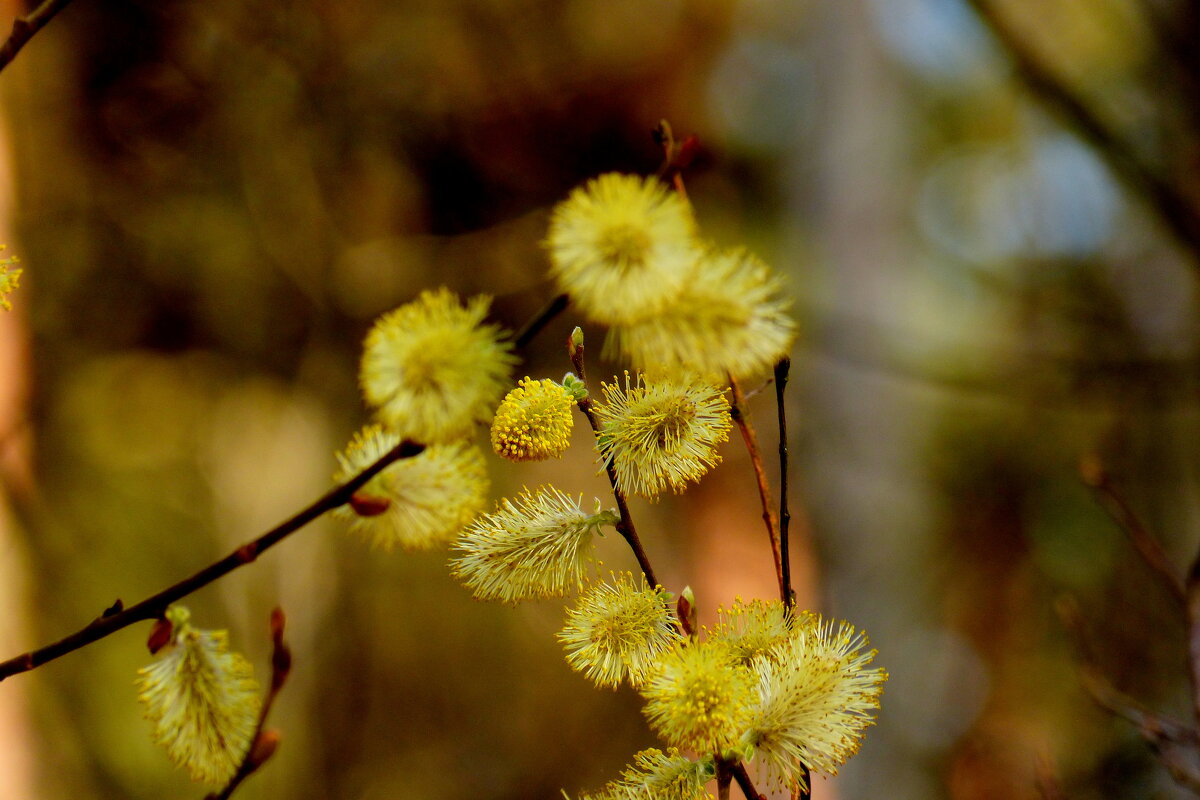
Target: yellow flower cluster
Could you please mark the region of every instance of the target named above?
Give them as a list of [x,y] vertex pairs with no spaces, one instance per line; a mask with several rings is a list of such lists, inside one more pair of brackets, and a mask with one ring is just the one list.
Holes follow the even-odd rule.
[[573,423],[572,410],[575,402],[564,387],[549,379],[535,380],[525,377],[507,394],[494,416],[491,428],[491,442],[494,451],[503,458],[514,461],[537,461],[560,457],[568,446]]
[[722,251],[698,239],[692,212],[686,201],[656,179],[606,173],[572,192],[553,212],[545,244],[550,258],[552,276],[578,307],[593,320],[611,326],[605,350],[629,360],[637,370],[700,373],[710,379],[739,378],[764,372],[786,354],[795,336],[795,324],[786,314],[787,303],[779,299],[780,281],[760,260],[740,249]]
[[636,582],[631,573],[620,573],[610,582],[600,582],[591,587],[568,612],[566,626],[557,636],[566,649],[568,665],[585,675],[599,686],[617,688],[626,678],[632,686],[640,686],[654,668],[660,655],[680,639],[680,633],[670,607],[670,594],[658,587],[648,587],[643,579]]
[[662,311],[681,288],[695,259],[695,224],[689,204],[656,179],[606,173],[576,190],[553,211],[545,244],[551,256],[551,273],[577,306],[592,319],[607,324],[625,324]]
[[691,481],[696,481],[721,460],[716,448],[726,440],[731,426],[730,405],[723,392],[705,381],[686,376],[666,377],[649,382],[640,374],[634,383],[627,372],[623,383],[602,384],[603,402],[596,405],[596,415],[602,427],[598,442],[601,457],[614,465],[618,486],[626,493],[654,499],[668,488],[678,493]]
[[366,336],[360,371],[362,394],[379,422],[357,433],[338,458],[340,469],[334,479],[342,483],[365,469],[406,438],[427,445],[420,455],[392,463],[360,490],[349,505],[338,510],[338,515],[373,545],[388,550],[398,546],[407,549],[425,549],[450,540],[485,507],[489,483],[483,454],[467,441],[478,423],[486,422],[509,381],[516,358],[501,328],[484,322],[491,300],[480,295],[463,302],[446,288],[423,292],[417,299],[381,316]]
[[704,787],[715,775],[715,768],[711,756],[698,760],[693,760],[681,755],[677,749],[671,748],[665,752],[651,748],[635,754],[633,765],[624,769],[620,780],[611,782],[599,793],[588,795],[580,800],[634,800],[638,798],[649,798],[653,800],[699,800],[710,797]]
[[847,623],[827,621],[811,614],[787,639],[751,661],[758,689],[743,742],[779,782],[787,786],[803,785],[803,768],[835,775],[839,767],[858,751],[865,729],[873,723],[872,712],[877,708],[887,674],[880,668],[868,668],[876,653],[868,648],[866,637]]
[[686,643],[663,658],[661,667],[640,690],[647,700],[645,712],[653,727],[669,744],[702,752],[728,753],[762,762],[770,776],[789,789],[802,783],[807,769],[832,774],[858,750],[865,728],[871,725],[887,675],[882,669],[869,667],[876,652],[868,649],[866,637],[847,623],[827,621],[808,611],[794,616],[778,601],[756,601],[748,604],[739,602],[721,613],[722,619],[703,641]]
[[581,584],[594,547],[593,537],[602,525],[613,525],[617,519],[614,513],[605,511],[588,514],[580,506],[578,501],[547,485],[534,492],[523,490],[515,501],[503,499],[492,513],[481,516],[463,531],[453,548],[459,553],[451,562],[452,574],[480,599],[509,603],[540,597],[560,597]]
[[386,314],[377,321],[366,337],[360,375],[364,397],[382,423],[400,436],[428,444],[449,441],[470,435],[475,424],[489,420],[495,402],[504,391],[515,359],[499,328],[483,322],[491,302],[485,296],[474,297],[464,307],[453,293],[446,289],[425,292],[415,301]]
[[200,630],[190,625],[188,610],[176,605],[167,611],[167,617],[172,625],[172,634],[164,656],[152,664],[139,670],[139,698],[145,707],[145,715],[154,725],[156,743],[164,745],[173,762],[188,769],[193,780],[219,786],[225,784],[233,775],[249,748],[256,729],[260,702],[252,667],[241,654],[229,652],[227,632]]
[[663,657],[656,671],[640,691],[647,700],[644,712],[654,730],[670,745],[702,752],[724,752],[737,744],[748,722],[753,694],[753,675],[747,666],[735,660],[729,650],[714,642],[691,642],[680,646]]
[[[475,445],[461,442],[430,445],[420,454],[391,464],[361,488],[350,506],[342,506],[334,513],[350,522],[350,528],[379,549],[390,550],[397,546],[409,550],[429,549],[449,541],[485,507],[489,484],[484,455]],[[341,469],[334,479],[341,483],[357,474],[400,443],[400,435],[373,424],[355,435],[343,453],[337,455]]]

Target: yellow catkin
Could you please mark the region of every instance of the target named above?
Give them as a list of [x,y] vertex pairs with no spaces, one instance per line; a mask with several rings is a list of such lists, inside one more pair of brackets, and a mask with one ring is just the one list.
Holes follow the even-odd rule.
[[173,625],[172,637],[163,656],[152,664],[139,670],[138,686],[146,717],[154,724],[155,742],[164,746],[173,762],[188,769],[192,779],[214,785],[223,785],[233,775],[249,747],[256,728],[260,703],[251,665],[240,654],[229,651],[226,631],[198,630],[189,624],[187,610],[176,605],[166,614]]
[[366,403],[375,410],[378,420],[402,437],[428,444],[452,441],[470,435],[474,424],[488,422],[497,401],[509,384],[511,369],[516,360],[511,346],[497,326],[483,323],[491,301],[485,296],[472,297],[465,305],[448,289],[424,292],[414,301],[380,317],[366,336],[359,378]]
[[525,376],[506,396],[497,410],[491,426],[491,441],[493,449],[499,456],[515,462],[538,461],[560,457],[568,446],[573,425],[572,413],[574,402],[565,388],[549,379],[535,380]]
[[614,464],[618,485],[624,492],[653,499],[668,489],[679,493],[691,482],[696,481],[721,460],[716,448],[726,440],[732,423],[729,403],[721,390],[695,377],[666,377],[647,382],[640,374],[635,382],[627,372],[623,383],[602,384],[603,401],[596,404],[595,411],[602,428],[598,443],[602,458]]
[[612,173],[603,175],[576,189],[553,210],[545,243],[550,259],[552,276],[580,310],[594,320],[608,324],[629,322],[663,310],[681,291],[698,253],[693,215],[687,202],[657,179]]
[[[386,551],[397,547],[407,550],[426,550],[448,543],[485,508],[490,485],[483,451],[466,442],[430,445],[418,455],[394,462],[364,485],[355,496],[360,502],[340,507],[334,514],[350,522],[351,530],[366,539],[372,546]],[[334,479],[340,483],[357,474],[401,442],[399,435],[378,425],[371,425],[356,433],[344,452],[337,454],[340,468]]]

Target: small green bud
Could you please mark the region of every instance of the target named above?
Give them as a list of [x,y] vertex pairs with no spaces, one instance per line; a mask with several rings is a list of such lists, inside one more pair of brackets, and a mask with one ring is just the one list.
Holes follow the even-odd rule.
[[567,372],[563,378],[561,384],[571,397],[573,401],[577,402],[588,397],[588,391],[585,383],[578,378],[573,372]]

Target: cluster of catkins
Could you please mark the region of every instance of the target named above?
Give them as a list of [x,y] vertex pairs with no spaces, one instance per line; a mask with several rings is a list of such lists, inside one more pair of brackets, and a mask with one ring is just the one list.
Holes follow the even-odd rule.
[[338,514],[375,547],[417,549],[452,544],[451,573],[478,598],[508,603],[581,592],[559,635],[570,665],[603,688],[628,682],[645,697],[645,715],[668,749],[643,751],[623,774],[593,798],[703,798],[719,763],[756,763],[770,779],[790,788],[804,785],[810,770],[832,774],[857,750],[887,674],[869,666],[874,654],[852,626],[793,611],[778,601],[736,602],[710,630],[687,635],[670,593],[630,573],[595,574],[594,537],[621,517],[597,500],[593,511],[552,485],[524,491],[484,513],[489,491],[485,455],[475,442],[477,426],[488,425],[494,454],[516,462],[558,458],[568,446],[576,405],[584,400],[596,417],[598,460],[613,471],[616,494],[654,499],[667,490],[679,493],[720,462],[718,451],[731,426],[729,382],[762,374],[787,353],[795,334],[775,274],[744,250],[722,251],[700,240],[690,204],[656,179],[608,173],[585,184],[554,209],[545,243],[553,277],[583,318],[607,326],[606,352],[627,362],[634,371],[603,385],[597,399],[573,373],[560,380],[512,377],[517,360],[507,333],[486,321],[489,298],[460,299],[446,288],[430,291],[379,318],[365,339],[359,382],[375,418],[339,455],[339,482],[352,478],[406,438],[427,445],[420,455],[395,462],[370,480]]

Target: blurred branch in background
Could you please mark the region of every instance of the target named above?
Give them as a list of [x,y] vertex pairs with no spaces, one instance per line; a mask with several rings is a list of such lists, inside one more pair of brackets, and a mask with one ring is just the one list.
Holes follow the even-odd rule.
[[252,563],[265,551],[327,512],[351,501],[356,491],[395,461],[420,454],[425,447],[405,439],[353,478],[336,487],[286,521],[189,577],[125,609],[120,599],[97,618],[80,630],[46,646],[0,662],[0,680],[31,670],[66,654],[80,649],[135,623],[161,617],[171,604],[204,587],[238,568]]
[[[1072,87],[1041,59],[1036,50],[1010,23],[993,0],[967,0],[1011,59],[1019,77],[1034,95],[1051,109],[1068,127],[1093,148],[1133,193],[1147,203],[1170,232],[1189,253],[1193,267],[1200,270],[1200,213],[1181,179],[1186,173],[1171,169],[1159,170],[1145,162],[1127,138],[1090,106],[1083,94]],[[1194,69],[1199,65],[1194,58],[1188,60],[1188,66]]]
[[54,18],[57,14],[69,4],[72,0],[47,0],[28,14],[14,20],[11,33],[0,47],[0,70],[4,69],[16,56],[32,37]]

